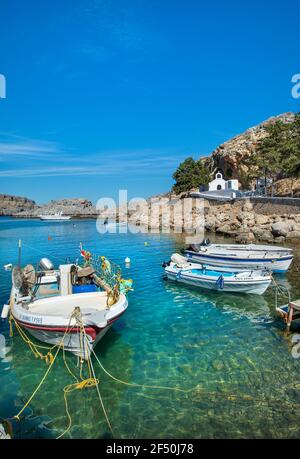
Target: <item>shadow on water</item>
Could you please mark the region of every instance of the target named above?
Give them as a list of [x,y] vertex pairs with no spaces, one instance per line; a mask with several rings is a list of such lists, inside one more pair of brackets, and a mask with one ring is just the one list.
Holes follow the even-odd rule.
[[[64,387],[75,382],[65,366],[62,352],[60,352],[55,363],[43,385],[28,408],[22,414],[20,422],[13,421],[14,438],[55,438],[64,431],[68,424],[63,395]],[[18,335],[10,340],[6,355],[6,363],[0,362],[0,373],[4,371],[5,364],[7,381],[3,381],[7,393],[7,397],[1,397],[0,406],[0,412],[6,412],[9,417],[17,414],[27,401],[43,377],[47,368],[45,362],[35,358],[29,348]],[[110,438],[111,434],[107,426],[103,412],[100,405],[96,388],[81,390],[75,390],[68,397],[68,407],[72,417],[72,429],[64,438],[81,438],[83,428],[89,438]],[[120,342],[121,335],[118,331],[111,328],[103,338],[103,346],[96,346],[96,353],[102,364],[114,374],[122,373],[126,378],[131,379],[131,360],[132,352],[130,346]],[[93,363],[96,376],[100,382],[100,391],[112,425],[117,425],[120,405],[126,396],[127,387],[113,382],[99,367],[93,357]],[[71,353],[66,353],[65,358],[68,366],[74,374],[80,379],[80,375],[77,358]],[[111,360],[110,355],[111,350],[119,358]],[[83,372],[84,377],[88,377],[87,364]],[[31,340],[36,344],[42,344],[33,338]],[[11,380],[19,382],[11,385]]]

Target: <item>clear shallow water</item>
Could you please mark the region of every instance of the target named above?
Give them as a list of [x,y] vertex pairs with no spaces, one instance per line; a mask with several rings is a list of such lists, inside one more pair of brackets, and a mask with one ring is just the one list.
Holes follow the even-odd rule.
[[[42,253],[58,263],[77,256],[79,241],[89,250],[105,255],[122,266],[124,278],[134,278],[134,291],[129,294],[129,308],[122,318],[112,327],[95,350],[104,365],[115,377],[131,382],[195,389],[188,393],[129,387],[113,382],[95,365],[97,376],[101,382],[100,389],[116,438],[300,438],[300,359],[294,359],[291,354],[291,338],[284,335],[284,328],[275,315],[273,291],[269,291],[263,296],[228,294],[202,291],[163,280],[161,263],[182,247],[182,236],[158,234],[97,234],[95,221],[75,221],[59,223],[0,218],[0,299],[2,304],[8,300],[11,274],[2,268],[4,264],[17,262],[17,242],[20,237],[23,241],[22,263],[35,263],[42,257]],[[38,384],[46,369],[45,363],[34,357],[18,335],[10,339],[7,322],[1,321],[0,333],[6,337],[6,355],[0,356],[0,416],[4,418],[13,416],[18,412]],[[63,399],[63,387],[72,382],[60,356],[50,373],[43,387],[27,410],[25,418],[19,423],[13,423],[15,436],[19,438],[56,438],[68,425]],[[95,389],[73,392],[69,400],[69,408],[72,415],[73,426],[67,437],[78,438],[106,438],[110,436]],[[300,297],[299,275],[296,267],[299,263],[300,246],[296,246],[294,268],[285,276],[277,276],[277,280],[291,288],[293,297]],[[131,267],[126,269],[123,262],[127,255],[132,259]],[[69,354],[67,363],[75,368],[76,358]]]

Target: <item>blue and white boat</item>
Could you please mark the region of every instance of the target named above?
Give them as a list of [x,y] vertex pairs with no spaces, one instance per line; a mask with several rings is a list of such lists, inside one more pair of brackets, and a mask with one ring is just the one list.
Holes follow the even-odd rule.
[[190,262],[208,264],[217,268],[227,268],[235,271],[256,270],[266,269],[276,273],[283,273],[287,271],[293,259],[293,254],[292,249],[288,248],[265,245],[251,244],[216,244],[206,243],[208,244],[195,245],[184,251],[184,254]]
[[262,295],[270,285],[272,280],[271,273],[265,270],[255,270],[239,272],[232,272],[219,269],[217,270],[209,266],[200,265],[196,263],[191,263],[184,257],[178,254],[173,254],[170,261],[165,267],[165,273],[168,279],[201,288],[225,292],[252,293]]

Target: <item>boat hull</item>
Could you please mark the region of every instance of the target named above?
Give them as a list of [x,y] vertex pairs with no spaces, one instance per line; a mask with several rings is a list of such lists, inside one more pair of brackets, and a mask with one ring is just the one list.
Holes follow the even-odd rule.
[[199,263],[222,268],[223,267],[229,268],[235,271],[254,270],[259,270],[266,269],[275,273],[283,273],[287,271],[293,259],[292,255],[283,256],[283,257],[269,256],[264,258],[259,256],[251,258],[248,258],[240,256],[233,257],[214,254],[210,254],[206,252],[195,252],[186,250],[184,253],[189,262]]
[[[117,303],[105,310],[95,311],[92,309],[86,309],[94,297],[99,302],[101,298],[101,294],[93,293],[83,293],[85,294],[72,295],[50,298],[46,299],[53,311],[53,313],[43,312],[42,308],[25,309],[19,304],[13,303],[11,309],[11,313],[16,322],[26,331],[40,341],[52,345],[62,344],[62,339],[65,350],[69,351],[78,356],[88,359],[92,350],[98,343],[114,322],[118,320],[127,309],[128,303],[125,295],[121,294]],[[75,301],[79,304],[82,303],[82,323],[85,330],[86,339],[83,347],[81,342],[80,329],[74,317],[70,320],[70,315],[66,311],[68,300]],[[54,314],[56,305],[59,305],[62,314]],[[42,305],[44,300],[37,300],[36,303]],[[63,305],[65,308],[65,316],[63,313]]]
[[43,221],[66,221],[71,219],[71,216],[60,217],[56,217],[50,218],[52,217],[47,217],[39,216],[39,219]]
[[111,324],[102,329],[95,331],[91,335],[88,328],[85,329],[85,333],[86,339],[83,340],[83,345],[81,340],[79,330],[75,333],[68,333],[64,338],[65,330],[59,331],[55,331],[40,329],[33,327],[29,327],[23,324],[22,327],[32,335],[36,339],[52,346],[61,344],[63,339],[64,349],[86,360],[90,357],[92,351],[110,328]]
[[181,272],[178,270],[168,267],[164,270],[168,279],[196,287],[206,289],[223,292],[255,294],[262,295],[271,284],[271,280],[270,276],[262,277],[258,279],[253,278],[239,279],[234,278],[230,279],[224,278],[224,281],[221,287],[216,278],[194,275],[189,272]]

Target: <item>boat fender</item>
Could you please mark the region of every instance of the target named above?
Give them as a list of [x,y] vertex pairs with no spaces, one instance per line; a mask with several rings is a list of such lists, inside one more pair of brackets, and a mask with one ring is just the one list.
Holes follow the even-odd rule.
[[217,280],[216,282],[216,286],[221,289],[225,288],[224,287],[224,279],[222,273]]
[[1,318],[4,319],[6,319],[8,316],[9,311],[10,307],[10,305],[8,304],[4,304],[3,307],[1,314]]
[[176,280],[179,280],[181,277],[181,271],[180,269],[176,275]]
[[3,266],[6,271],[10,271],[12,268],[12,264],[10,263],[8,264],[7,264]]

